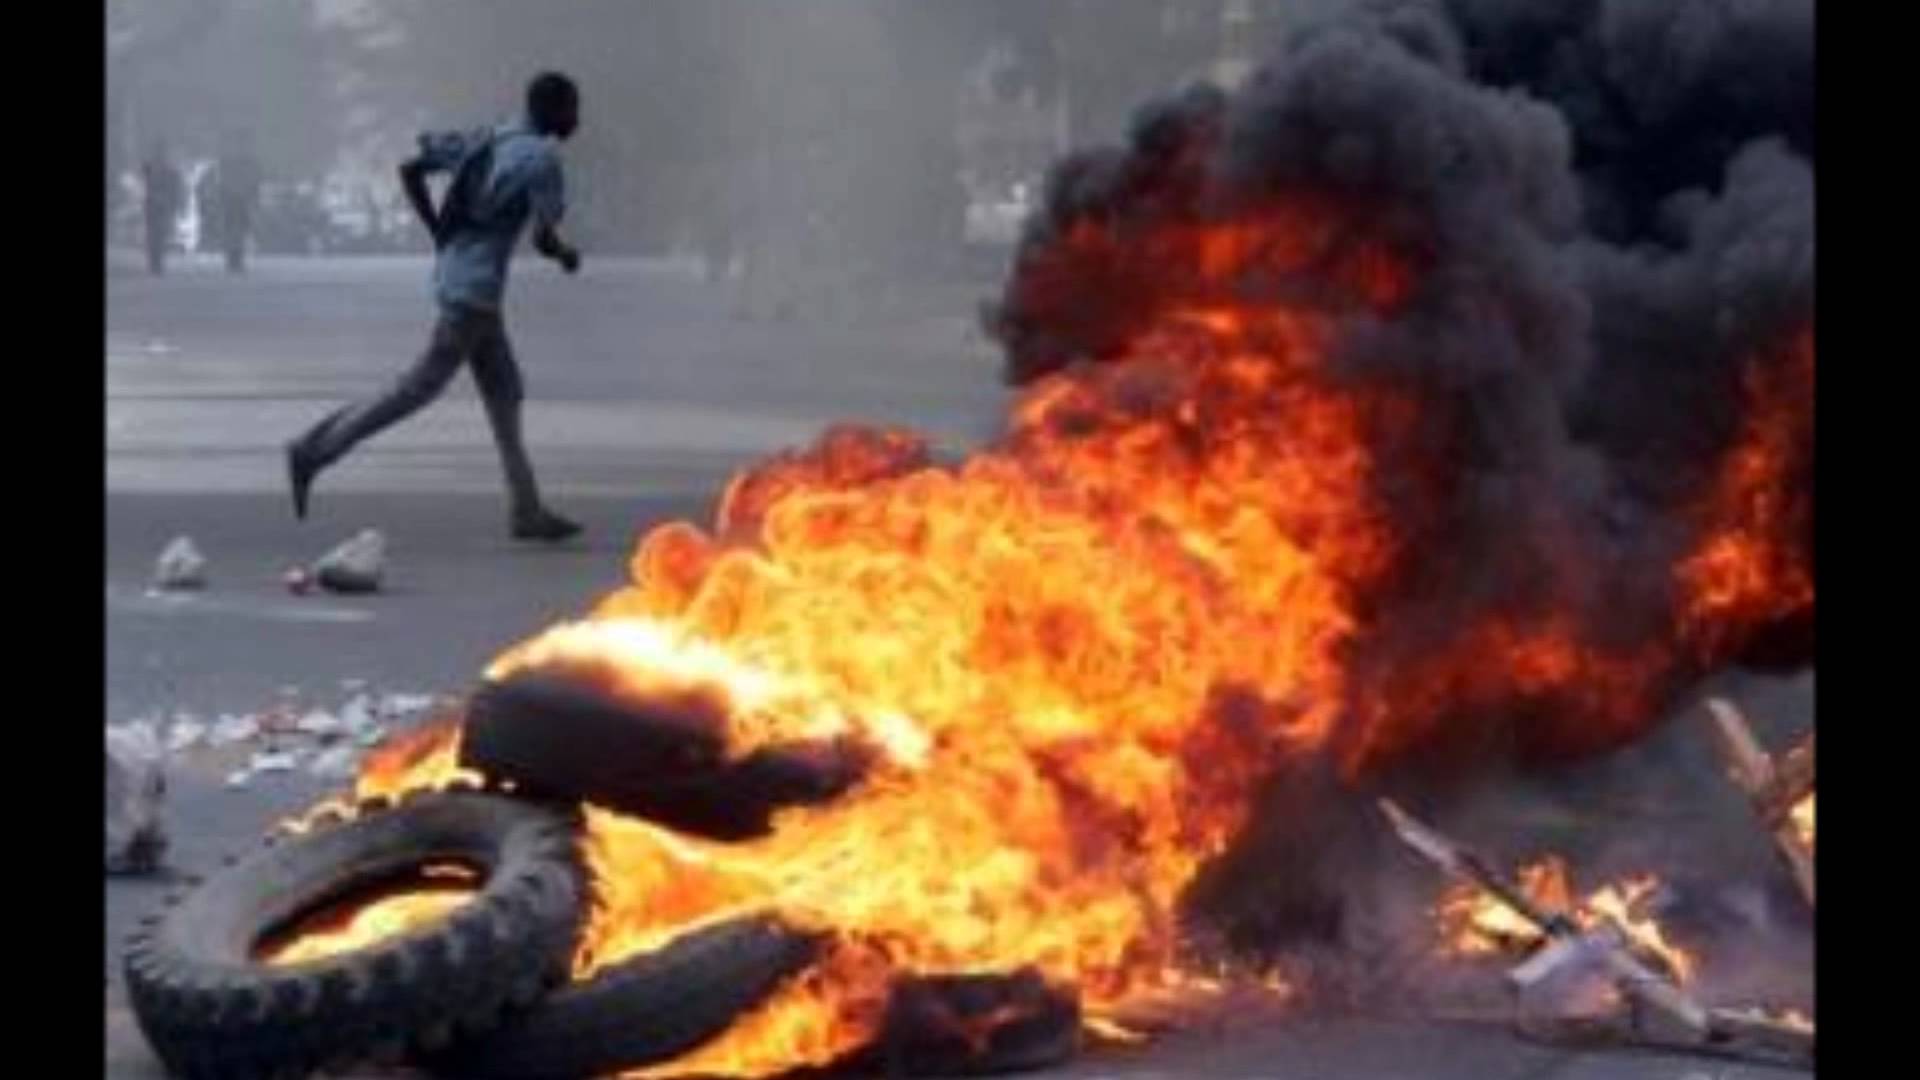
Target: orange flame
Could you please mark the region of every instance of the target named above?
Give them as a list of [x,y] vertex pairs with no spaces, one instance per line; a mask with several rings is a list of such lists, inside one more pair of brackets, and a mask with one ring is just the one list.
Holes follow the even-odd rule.
[[442,788],[458,779],[478,779],[477,775],[458,766],[461,714],[447,713],[391,735],[363,756],[353,795],[360,800],[391,799],[410,791]]
[[1798,333],[1782,355],[1765,357],[1748,368],[1745,381],[1747,404],[1742,428],[1700,513],[1708,530],[1699,547],[1676,569],[1683,591],[1683,621],[1688,631],[1710,652],[1723,648],[1726,636],[1812,606],[1815,595],[1810,553],[1811,496],[1804,486],[1791,482],[1794,471],[1808,468],[1813,425],[1814,347],[1811,327]]
[[[1545,941],[1540,929],[1489,894],[1465,882],[1453,884],[1443,894],[1434,911],[1439,940],[1438,950],[1442,956],[1468,957],[1493,955],[1529,949]],[[1575,906],[1567,865],[1563,859],[1550,855],[1520,868],[1516,881],[1522,893],[1545,910],[1565,913]]]
[[321,912],[291,933],[283,934],[260,950],[262,961],[273,966],[291,966],[350,952],[444,918],[473,898],[478,877],[464,867],[449,865],[423,867],[421,880],[364,902]]
[[720,513],[722,535],[752,533],[753,546],[712,539],[683,524],[652,532],[634,557],[635,583],[605,600],[588,621],[561,626],[500,656],[491,677],[557,661],[591,659],[613,668],[636,695],[699,688],[727,701],[736,750],[790,738],[857,736],[881,751],[864,785],[831,806],[787,813],[769,838],[713,845],[598,812],[589,816],[589,860],[604,897],[580,960],[583,974],[715,917],[763,909],[840,935],[829,960],[723,1039],[674,1068],[746,1075],[829,1061],[871,1037],[893,972],[967,973],[1029,966],[1078,986],[1090,1016],[1177,978],[1174,905],[1196,870],[1235,834],[1268,762],[1321,745],[1343,694],[1337,650],[1353,625],[1347,581],[1384,567],[1392,545],[1370,506],[1361,404],[1319,382],[1320,327],[1301,317],[1195,310],[1143,343],[1137,363],[1063,373],[1026,393],[1003,442],[953,470],[918,465],[918,445],[900,433],[836,428],[811,455],[786,457],[733,483]]
[[[1589,930],[1611,921],[1638,950],[1660,959],[1681,985],[1692,982],[1698,962],[1690,952],[1672,942],[1654,918],[1643,909],[1660,884],[1657,876],[1647,875],[1603,886],[1576,901],[1566,861],[1550,854],[1520,869],[1516,878],[1521,892],[1545,911],[1568,913],[1576,924]],[[1494,897],[1464,882],[1446,890],[1434,911],[1441,956],[1462,957],[1528,952],[1546,941],[1542,931]]]
[[[1311,200],[1268,217],[1230,225],[1169,227],[1128,248],[1091,226],[1060,241],[1107,257],[1117,306],[1140,294],[1143,251],[1192,287],[1156,292],[1105,363],[1070,366],[1032,383],[1012,406],[1007,435],[957,467],[931,466],[924,441],[905,431],[837,426],[806,452],[782,455],[730,483],[710,532],[679,522],[650,531],[631,560],[631,581],[589,614],[506,651],[489,669],[490,678],[556,662],[591,661],[636,695],[694,693],[724,703],[732,751],[818,736],[857,739],[877,752],[864,784],[829,806],[787,811],[763,840],[711,844],[596,810],[587,815],[587,857],[600,899],[576,964],[581,976],[710,921],[761,910],[837,935],[825,961],[674,1070],[752,1076],[828,1062],[872,1037],[894,975],[991,972],[1033,965],[1049,980],[1077,985],[1090,1022],[1107,1023],[1128,999],[1182,983],[1175,904],[1198,870],[1240,831],[1258,785],[1276,761],[1329,748],[1337,717],[1358,728],[1359,761],[1412,745],[1429,702],[1420,694],[1357,693],[1346,671],[1369,591],[1407,558],[1377,498],[1373,447],[1382,433],[1408,429],[1423,405],[1393,389],[1349,386],[1322,370],[1336,323],[1319,311],[1235,301],[1223,283],[1255,266],[1317,267],[1351,304],[1387,314],[1417,287],[1418,259],[1331,229]],[[1571,622],[1466,627],[1473,670],[1433,678],[1434,699],[1490,700],[1510,691],[1578,690],[1610,710],[1640,711],[1664,654],[1612,653],[1581,642]],[[369,764],[363,793],[443,781],[454,770],[455,739],[447,732]]]

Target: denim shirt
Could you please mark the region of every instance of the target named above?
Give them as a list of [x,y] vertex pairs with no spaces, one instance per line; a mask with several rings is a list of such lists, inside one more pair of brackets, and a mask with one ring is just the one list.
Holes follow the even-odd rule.
[[565,212],[563,175],[554,139],[535,133],[524,121],[486,130],[425,132],[419,136],[420,160],[427,174],[454,171],[469,152],[494,139],[492,165],[472,212],[481,224],[466,227],[440,250],[435,263],[435,296],[442,306],[497,311],[501,304],[511,258],[530,216],[539,226],[557,226]]

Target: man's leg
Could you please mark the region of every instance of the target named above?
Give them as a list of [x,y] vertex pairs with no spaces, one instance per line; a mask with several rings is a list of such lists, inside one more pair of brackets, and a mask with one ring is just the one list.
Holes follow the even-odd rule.
[[359,443],[420,409],[440,394],[472,348],[473,326],[468,315],[443,312],[435,328],[429,345],[416,363],[382,393],[346,406],[329,415],[288,445],[288,459],[297,517],[305,517],[306,492],[313,478]]
[[524,397],[523,381],[502,321],[496,316],[478,333],[470,357],[473,374],[500,456],[510,501],[510,531],[517,539],[562,540],[580,532],[579,526],[546,510],[543,504],[523,438],[520,414]]

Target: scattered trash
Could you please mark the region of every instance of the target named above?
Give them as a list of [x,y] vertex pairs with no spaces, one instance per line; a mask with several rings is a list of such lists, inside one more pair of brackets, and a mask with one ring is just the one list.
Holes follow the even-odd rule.
[[207,562],[189,537],[183,535],[170,542],[156,561],[153,584],[155,588],[164,591],[194,590],[204,588],[207,582]]
[[221,746],[252,740],[260,734],[260,723],[252,716],[237,716],[223,715],[214,725],[211,737],[212,745]]
[[173,755],[181,753],[198,744],[207,733],[206,725],[190,720],[177,720],[169,729],[166,747],[168,754]]
[[106,762],[105,800],[106,810],[105,873],[126,875],[147,874],[158,870],[167,845],[161,814],[165,791],[164,751],[152,722],[142,720],[107,728],[105,736]]
[[118,747],[125,751],[138,755],[159,756],[161,743],[158,726],[154,719],[143,716],[120,724],[107,726],[106,734],[109,745]]
[[308,713],[295,722],[294,727],[299,731],[325,739],[336,737],[346,731],[347,727],[343,720],[323,711],[316,710]]
[[249,765],[250,770],[255,773],[274,772],[287,772],[295,770],[299,765],[299,754],[291,751],[262,751],[254,754]]
[[362,694],[349,699],[342,707],[337,720],[346,734],[357,734],[376,722],[366,695]]
[[386,543],[383,535],[375,529],[366,529],[324,556],[313,565],[312,574],[322,588],[335,592],[354,594],[375,592],[380,589],[385,569]]
[[389,693],[381,699],[378,706],[379,711],[386,716],[403,716],[426,711],[434,706],[437,700],[434,695],[418,694]]
[[298,596],[305,595],[311,591],[314,583],[313,578],[309,571],[304,567],[295,566],[288,569],[282,574],[282,582],[289,593]]
[[[377,693],[366,690],[366,679],[342,680],[342,685],[356,690],[336,710],[300,704],[298,687],[282,687],[274,704],[251,714],[223,713],[205,720],[180,710],[164,721],[148,714],[107,728],[110,747],[123,744],[136,759],[165,763],[169,758],[193,760],[200,753],[203,766],[221,770],[227,788],[247,788],[261,777],[299,772],[327,780],[349,780],[357,773],[361,754],[387,740],[391,729],[436,706],[441,699],[431,694]],[[114,810],[109,806],[109,829],[113,829]],[[109,787],[115,782],[110,761]]]

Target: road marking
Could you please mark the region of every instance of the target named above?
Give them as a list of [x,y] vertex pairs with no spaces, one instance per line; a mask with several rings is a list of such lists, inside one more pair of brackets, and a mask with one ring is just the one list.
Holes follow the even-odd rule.
[[133,614],[169,616],[182,615],[227,616],[289,622],[356,623],[372,621],[376,615],[371,610],[310,603],[293,603],[241,598],[224,598],[201,593],[174,593],[146,590],[136,593],[107,586],[108,609]]

